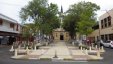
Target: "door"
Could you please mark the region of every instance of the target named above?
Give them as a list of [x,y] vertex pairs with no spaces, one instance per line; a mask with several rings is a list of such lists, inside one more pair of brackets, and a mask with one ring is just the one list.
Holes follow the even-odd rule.
[[62,35],[60,35],[60,40],[64,40],[64,36]]

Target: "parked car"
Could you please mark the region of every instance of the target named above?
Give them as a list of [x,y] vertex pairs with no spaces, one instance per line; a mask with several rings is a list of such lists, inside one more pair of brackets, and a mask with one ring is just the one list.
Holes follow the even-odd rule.
[[107,40],[109,41],[102,41],[101,44],[106,47],[113,48],[113,41],[111,40]]
[[103,46],[103,40],[99,40],[95,42],[94,45]]

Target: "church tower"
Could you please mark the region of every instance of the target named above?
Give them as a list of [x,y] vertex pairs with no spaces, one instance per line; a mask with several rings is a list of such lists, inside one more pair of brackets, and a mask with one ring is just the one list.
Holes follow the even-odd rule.
[[68,41],[70,38],[69,33],[63,29],[62,24],[63,26],[64,13],[63,12],[63,8],[62,5],[59,13],[60,25],[60,27],[56,29],[53,30],[53,35],[54,41],[63,41],[61,40],[65,41]]
[[63,20],[64,15],[63,11],[63,7],[61,5],[60,15],[59,13],[60,21],[60,28],[62,28]]

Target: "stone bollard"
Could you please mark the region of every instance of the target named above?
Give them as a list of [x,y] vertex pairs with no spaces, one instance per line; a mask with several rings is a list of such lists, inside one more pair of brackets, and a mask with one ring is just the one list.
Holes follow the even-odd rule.
[[89,51],[91,51],[91,45],[89,48]]
[[94,44],[93,42],[91,47],[94,48]]
[[54,58],[58,58],[56,49],[55,52],[53,59]]
[[97,45],[95,47],[97,50]]
[[29,55],[29,51],[28,47],[26,48],[27,54],[28,55]]
[[73,47],[74,46],[74,42],[72,42]]
[[14,51],[14,48],[12,44],[10,51]]
[[101,50],[103,53],[104,51],[104,49],[102,45]]
[[85,53],[85,48],[83,48],[83,52]]
[[80,49],[82,52],[83,49],[81,45]]
[[28,47],[28,45],[26,48],[27,51]]
[[100,57],[100,50],[98,50],[97,53],[97,57]]
[[17,53],[17,49],[15,49],[14,57],[15,56],[19,55]]
[[85,53],[87,56],[88,54],[88,52],[86,48]]
[[18,48],[19,49],[22,47],[19,45]]
[[34,49],[36,52],[36,46],[35,44]]

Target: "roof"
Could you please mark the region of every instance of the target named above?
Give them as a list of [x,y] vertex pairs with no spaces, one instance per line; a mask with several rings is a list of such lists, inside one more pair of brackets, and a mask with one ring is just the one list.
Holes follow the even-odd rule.
[[18,22],[18,21],[15,20],[7,16],[0,13],[0,18],[4,20],[7,20],[7,22],[13,23],[17,24],[18,23],[20,25]]
[[62,28],[56,28],[58,29],[54,29],[54,31],[66,31]]
[[105,10],[106,12],[99,17],[99,20],[101,20],[109,16],[113,17],[112,16],[113,11],[113,7],[112,9],[107,11],[107,10]]

